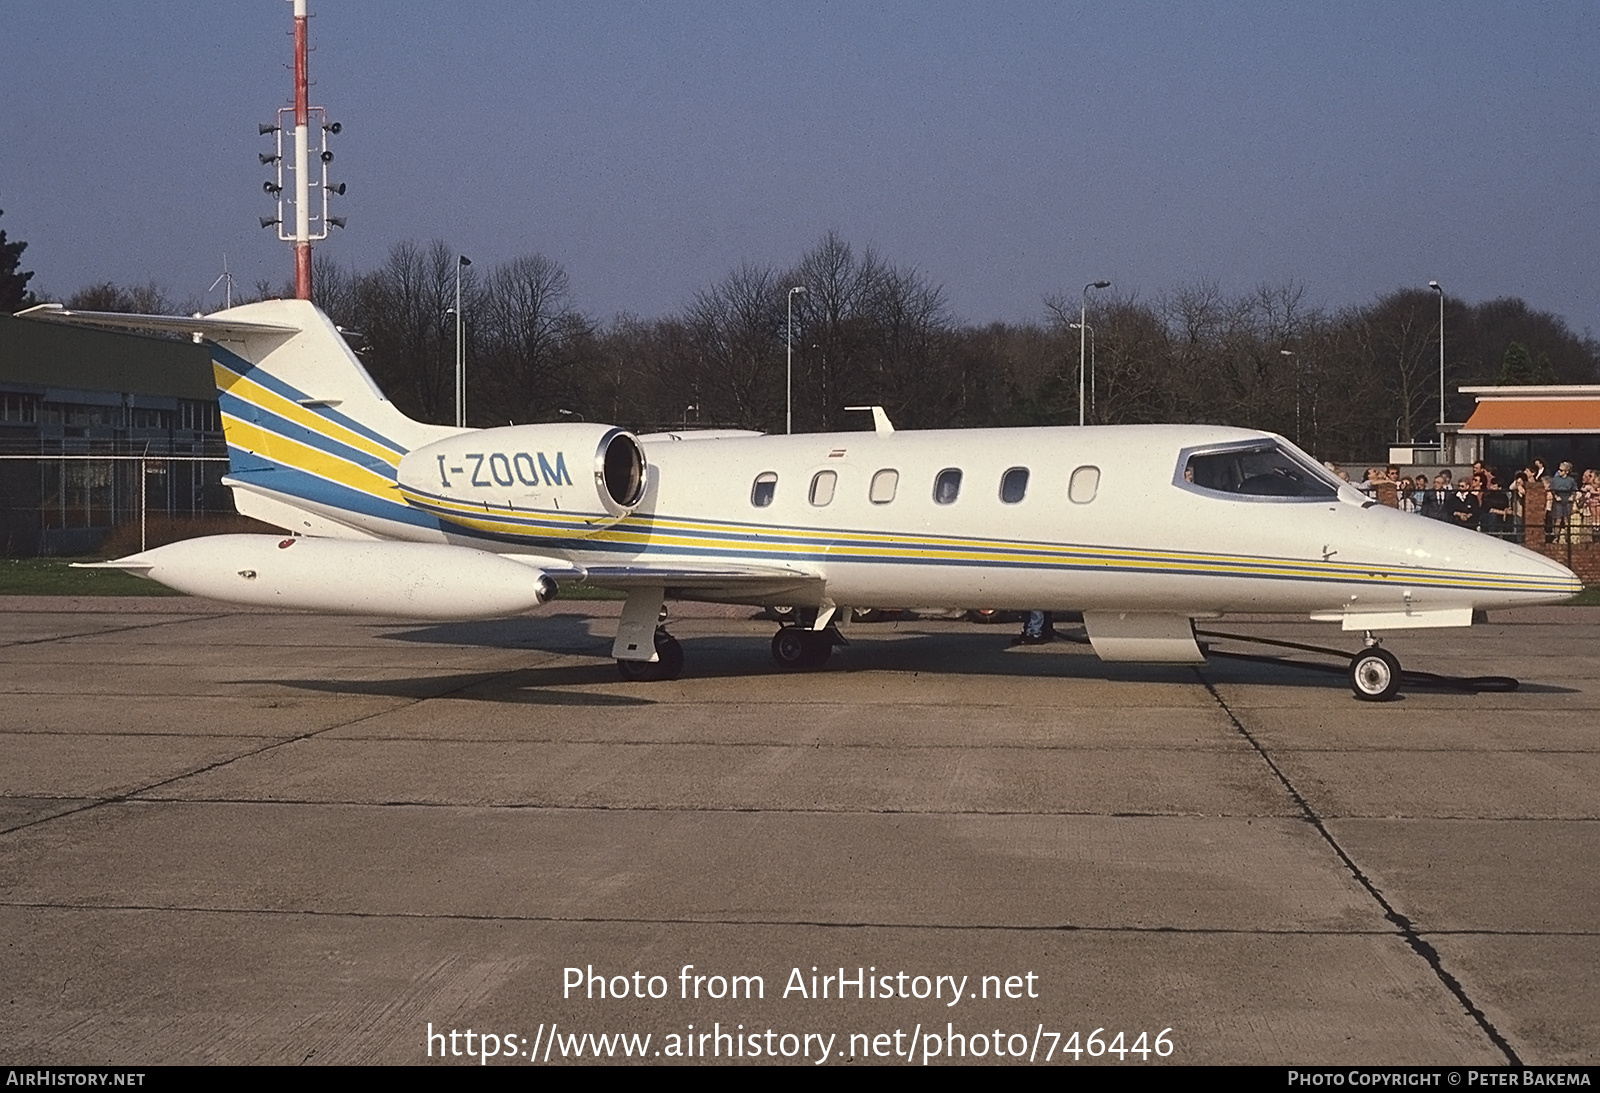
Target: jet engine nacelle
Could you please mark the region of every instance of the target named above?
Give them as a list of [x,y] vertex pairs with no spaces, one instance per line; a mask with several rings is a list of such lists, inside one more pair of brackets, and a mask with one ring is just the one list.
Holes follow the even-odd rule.
[[396,479],[408,503],[451,521],[476,527],[488,513],[559,515],[569,533],[586,534],[609,526],[631,513],[644,494],[647,469],[643,448],[634,436],[622,429],[600,424],[576,423],[509,426],[463,433],[411,451],[400,462]]
[[505,617],[539,605],[557,595],[556,582],[541,570],[494,554],[451,545],[252,535],[220,535],[187,540],[148,550],[113,563],[183,592],[224,601],[328,613],[453,620]]

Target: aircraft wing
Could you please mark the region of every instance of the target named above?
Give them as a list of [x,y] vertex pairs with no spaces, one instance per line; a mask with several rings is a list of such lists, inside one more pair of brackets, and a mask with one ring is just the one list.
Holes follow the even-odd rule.
[[[638,588],[664,587],[669,594],[681,590],[695,593],[694,597],[739,602],[759,602],[765,598],[810,590],[820,593],[824,582],[820,577],[800,570],[777,566],[735,565],[696,565],[676,566],[653,564],[573,567],[570,571],[581,575],[576,578],[587,584],[626,591]],[[559,579],[566,575],[558,571],[546,570]]]
[[14,317],[54,322],[70,325],[107,328],[193,336],[198,335],[215,341],[267,334],[291,335],[299,332],[299,327],[263,322],[195,316],[174,316],[70,310],[58,304],[41,304],[16,313]]

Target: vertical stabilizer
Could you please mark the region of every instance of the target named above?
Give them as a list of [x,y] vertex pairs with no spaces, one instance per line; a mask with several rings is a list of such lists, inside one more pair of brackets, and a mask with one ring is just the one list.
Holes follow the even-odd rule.
[[384,397],[331,321],[307,300],[270,300],[192,317],[82,311],[44,303],[16,314],[22,319],[184,336],[209,344],[231,470],[224,482],[235,490],[235,505],[241,513],[302,533],[359,537],[438,538],[438,521],[406,506],[396,486],[396,469],[405,452],[462,430],[412,421]]
[[[231,467],[227,484],[233,487],[239,512],[294,530],[316,534],[412,536],[438,527],[407,506],[395,487],[396,467],[406,451],[459,431],[409,420],[385,398],[332,322],[308,301],[275,300],[241,306],[205,317],[212,323],[239,323],[238,328],[207,331]],[[252,324],[276,329],[256,332]]]

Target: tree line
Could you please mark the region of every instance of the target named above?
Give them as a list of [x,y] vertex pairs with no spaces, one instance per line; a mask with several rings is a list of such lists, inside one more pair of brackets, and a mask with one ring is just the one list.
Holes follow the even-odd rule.
[[[1435,437],[1439,368],[1439,295],[1427,289],[1398,289],[1370,303],[1329,310],[1310,306],[1298,284],[1265,285],[1238,295],[1202,280],[1147,299],[1114,287],[1089,294],[1086,331],[1076,329],[1081,301],[1077,292],[1043,297],[1037,321],[975,325],[955,320],[941,286],[920,272],[830,232],[789,266],[744,265],[702,289],[675,314],[650,320],[624,314],[602,322],[580,311],[561,263],[536,253],[493,266],[460,266],[470,425],[585,419],[653,430],[699,426],[784,431],[788,346],[793,348],[793,425],[797,432],[871,427],[845,407],[882,404],[898,428],[934,428],[1068,424],[1079,420],[1079,337],[1092,344],[1092,386],[1082,409],[1089,423],[1192,422],[1268,429],[1295,439],[1321,459],[1377,459],[1388,444]],[[453,422],[458,253],[443,241],[397,243],[375,269],[352,270],[318,253],[313,278],[315,301],[358,342],[367,369],[401,410],[424,421]],[[1582,383],[1600,380],[1600,342],[1514,297],[1476,304],[1445,298],[1447,421],[1463,421],[1474,404],[1457,386],[1504,383]],[[70,297],[69,306],[156,312],[169,303],[156,286],[96,285]],[[249,298],[293,294],[259,283]]]

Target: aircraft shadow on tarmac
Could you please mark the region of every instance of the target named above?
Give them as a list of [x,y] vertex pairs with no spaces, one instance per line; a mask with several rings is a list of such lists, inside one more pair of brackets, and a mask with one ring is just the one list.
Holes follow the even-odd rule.
[[[1241,655],[1215,649],[1205,666],[1105,663],[1094,656],[1080,627],[1063,627],[1060,641],[1047,647],[1011,649],[1009,633],[986,628],[973,632],[951,623],[949,629],[885,630],[862,626],[851,627],[849,647],[837,650],[826,666],[801,675],[816,677],[820,687],[829,674],[869,672],[1115,681],[1194,685],[1199,677],[1214,683],[1344,690],[1347,665],[1339,661]],[[262,681],[319,692],[423,699],[446,696],[460,700],[551,706],[636,706],[657,704],[649,693],[661,683],[623,683],[610,656],[609,621],[572,616],[525,617],[432,625],[383,634],[387,640],[466,647],[537,650],[564,658],[562,663],[501,671],[369,680],[318,679]],[[762,635],[680,636],[687,662],[681,681],[789,676],[772,663]],[[1466,694],[1424,679],[1408,679],[1405,689]],[[1569,687],[1524,683],[1522,693],[1573,693]],[[607,686],[604,692],[563,688]]]
[[548,689],[563,686],[579,686],[618,682],[614,665],[608,661],[604,665],[537,669],[512,669],[508,671],[382,679],[288,679],[240,681],[252,685],[269,684],[329,694],[418,699],[448,698],[460,700],[529,705],[581,707],[632,707],[656,705],[656,701],[642,696]]

